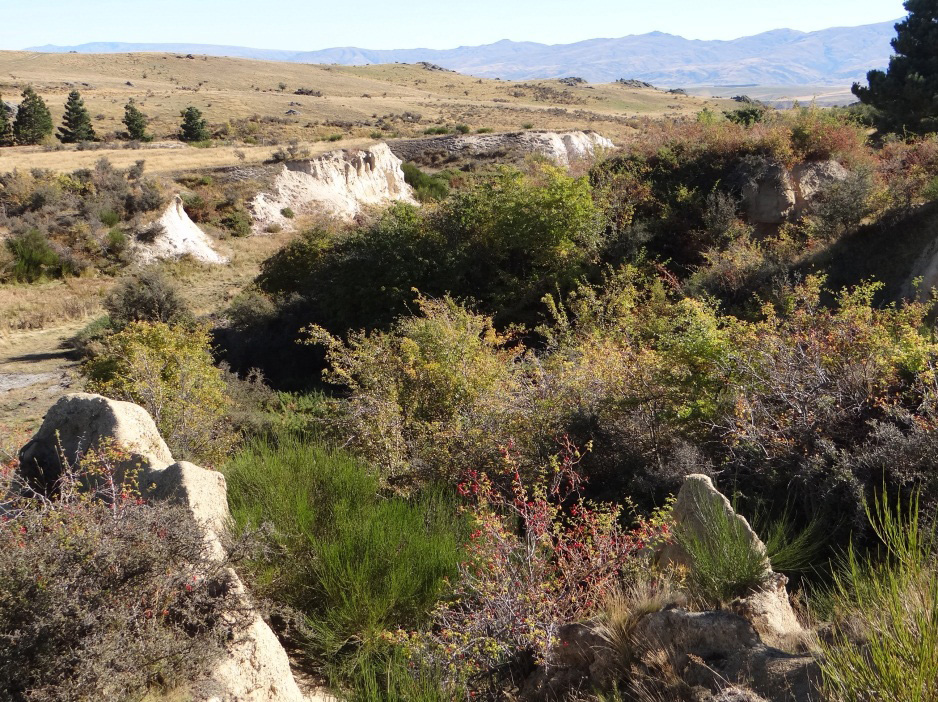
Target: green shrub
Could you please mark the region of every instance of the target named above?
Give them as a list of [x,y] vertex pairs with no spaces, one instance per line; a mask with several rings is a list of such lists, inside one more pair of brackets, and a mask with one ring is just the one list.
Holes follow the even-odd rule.
[[101,223],[108,227],[115,227],[121,220],[120,214],[113,210],[102,210],[98,217]]
[[527,122],[529,123],[523,123],[520,127],[524,130],[529,130],[534,128],[534,124]]
[[477,135],[478,134],[484,134],[491,133],[495,130],[489,127],[484,127],[476,130]]
[[406,181],[414,190],[419,201],[425,202],[445,199],[449,193],[449,184],[444,178],[427,174],[422,171],[415,165],[411,163],[403,163],[402,168]]
[[294,212],[291,208],[287,207],[280,210],[282,211],[279,213],[284,217],[288,219],[292,219],[296,216]]
[[220,370],[213,363],[208,332],[204,329],[138,321],[131,322],[120,331],[105,339],[103,352],[82,364],[81,372],[88,380],[89,390],[120,400],[133,402],[140,405],[149,412],[174,455],[177,459],[214,462],[226,456],[234,440],[226,425],[225,415],[230,403],[225,393],[226,386]]
[[705,603],[717,606],[749,593],[763,584],[766,577],[768,562],[766,554],[754,548],[749,531],[740,519],[715,501],[706,501],[696,506],[701,529],[678,526],[675,530],[675,540],[684,550],[690,558],[688,579],[692,593]]
[[236,209],[225,216],[221,221],[222,226],[229,230],[232,235],[238,237],[245,237],[250,235],[252,231],[252,220],[249,214],[244,210],[240,209]]
[[105,299],[104,306],[113,324],[118,328],[137,321],[166,323],[188,319],[191,315],[185,302],[180,296],[175,286],[157,268],[149,268],[121,282]]
[[450,134],[451,130],[445,126],[436,126],[425,129],[423,133],[426,135],[443,135]]
[[128,238],[125,232],[118,228],[111,228],[108,232],[105,238],[105,247],[110,255],[118,256],[126,250],[129,242]]
[[337,142],[343,139],[345,135],[340,133],[336,133],[338,134],[333,134],[328,136],[325,140],[329,142]]
[[51,246],[46,236],[37,228],[32,228],[21,234],[7,239],[6,246],[13,259],[9,274],[12,279],[21,282],[34,282],[46,277],[57,277],[61,272],[62,261],[59,255]]
[[455,126],[454,129],[458,134],[467,134],[472,130],[468,125],[460,123]]
[[829,643],[824,643],[820,661],[827,698],[835,702],[862,700],[891,700],[897,702],[930,702],[938,698],[938,571],[936,567],[936,535],[934,527],[924,526],[917,496],[904,508],[900,499],[894,506],[885,498],[877,497],[872,508],[867,508],[867,515],[880,543],[880,553],[867,556],[861,555],[852,547],[848,550],[841,569],[836,572],[831,597],[840,616],[842,626]]
[[233,517],[240,527],[252,529],[267,524],[273,551],[253,564],[256,580],[266,593],[306,614],[310,631],[309,645],[313,654],[334,656],[374,642],[381,630],[414,627],[424,621],[442,591],[445,578],[454,575],[462,553],[463,526],[449,497],[433,489],[411,499],[382,497],[376,471],[347,454],[296,436],[285,435],[274,440],[256,439],[242,450],[224,467]]

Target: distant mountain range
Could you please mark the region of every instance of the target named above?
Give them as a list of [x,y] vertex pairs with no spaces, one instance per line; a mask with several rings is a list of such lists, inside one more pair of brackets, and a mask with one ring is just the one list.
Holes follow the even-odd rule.
[[304,63],[355,65],[428,62],[462,73],[483,77],[514,80],[543,79],[577,76],[592,82],[610,82],[623,77],[647,81],[663,87],[774,85],[845,85],[864,78],[868,69],[885,67],[892,52],[890,41],[895,34],[894,21],[855,27],[843,27],[810,32],[782,29],[728,41],[691,40],[660,32],[609,39],[592,39],[571,44],[553,45],[505,40],[486,45],[445,50],[420,49],[374,50],[346,47],[312,51],[270,50],[218,45],[155,43],[92,43],[75,46],[44,46],[27,49],[42,52],[118,53],[131,52],[174,52]]

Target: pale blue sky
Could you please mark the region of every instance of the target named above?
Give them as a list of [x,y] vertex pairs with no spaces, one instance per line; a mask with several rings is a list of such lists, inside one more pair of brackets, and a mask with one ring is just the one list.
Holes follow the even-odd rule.
[[834,26],[851,26],[895,19],[905,14],[900,0],[405,0],[185,0],[0,0],[0,49],[14,49],[45,44],[71,45],[95,41],[214,43],[276,49],[310,50],[338,46],[356,46],[375,49],[406,48],[441,48],[488,43],[504,38],[552,43],[566,43],[595,37],[616,37],[658,30],[697,39],[727,39],[782,27],[807,31]]

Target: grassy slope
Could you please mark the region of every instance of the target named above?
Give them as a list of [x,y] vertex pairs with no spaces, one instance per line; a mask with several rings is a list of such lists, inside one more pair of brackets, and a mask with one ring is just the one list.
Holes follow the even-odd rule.
[[[692,115],[708,104],[719,109],[732,105],[731,101],[711,101],[612,84],[565,86],[554,80],[522,83],[481,79],[404,64],[358,67],[322,66],[211,57],[187,58],[171,54],[52,54],[0,51],[0,95],[14,103],[25,84],[32,84],[48,104],[58,125],[68,91],[78,86],[93,117],[100,137],[120,131],[124,105],[132,96],[152,119],[151,130],[158,139],[170,139],[178,127],[180,110],[191,104],[199,107],[214,126],[254,115],[290,120],[265,129],[265,136],[311,142],[339,132],[345,137],[338,147],[366,143],[378,118],[410,111],[423,115],[422,124],[399,128],[403,135],[420,134],[429,123],[467,123],[471,128],[517,129],[527,122],[541,129],[592,128],[616,140],[633,133],[625,121],[632,116]],[[175,143],[151,145],[140,151],[115,150],[79,152],[72,147],[60,152],[45,152],[39,147],[18,147],[0,150],[0,170],[37,167],[67,170],[86,166],[105,155],[118,165],[128,165],[138,158],[146,158],[150,171],[165,172],[239,164],[235,146],[198,150]],[[241,146],[247,163],[264,161],[273,149],[269,146]],[[322,91],[323,97],[293,95],[297,87]],[[297,110],[300,115],[286,116],[289,109]],[[352,123],[341,128],[335,123]]]

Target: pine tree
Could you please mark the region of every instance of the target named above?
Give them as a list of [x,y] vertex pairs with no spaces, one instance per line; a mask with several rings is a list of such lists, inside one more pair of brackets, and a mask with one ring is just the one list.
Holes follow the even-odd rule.
[[0,94],[0,146],[9,146],[13,144],[12,120],[7,108]]
[[853,92],[863,103],[871,105],[881,113],[881,128],[898,131],[905,130],[917,133],[938,131],[938,0],[905,0],[904,7],[909,13],[908,17],[896,25],[897,35],[891,42],[895,53],[886,72],[875,70],[867,74],[868,88],[854,83]]
[[15,143],[22,145],[38,144],[53,133],[53,123],[51,115],[45,103],[39,95],[35,93],[31,86],[27,86],[22,93],[22,100],[19,106],[16,118],[13,125],[13,132]]
[[125,105],[125,115],[123,119],[123,123],[127,129],[127,135],[129,139],[140,141],[148,141],[152,138],[146,133],[146,129],[148,121],[145,115],[139,110],[133,98]]
[[180,140],[188,142],[196,142],[205,141],[210,138],[206,121],[203,117],[201,111],[194,106],[190,106],[180,114],[184,119],[181,125]]
[[91,118],[84,104],[80,94],[77,90],[73,90],[69,94],[63,119],[63,126],[59,128],[59,139],[64,143],[75,143],[95,141],[96,136],[91,122]]

